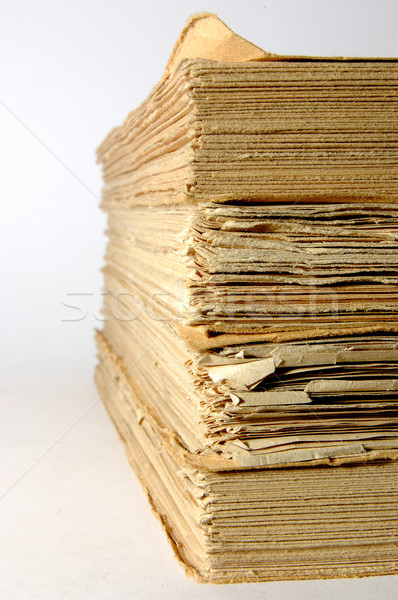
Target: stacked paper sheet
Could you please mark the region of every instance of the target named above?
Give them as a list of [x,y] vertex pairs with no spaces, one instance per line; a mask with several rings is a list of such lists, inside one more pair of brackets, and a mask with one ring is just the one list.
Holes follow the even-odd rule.
[[180,559],[200,580],[229,581],[362,575],[393,572],[396,567],[396,508],[398,440],[398,320],[398,232],[397,123],[398,61],[391,59],[305,59],[277,57],[264,52],[235,35],[212,15],[197,15],[187,24],[171,56],[164,76],[144,103],[105,139],[98,152],[104,175],[103,204],[108,213],[108,244],[104,272],[106,321],[98,336],[99,362],[96,378],[101,395],[127,447],[130,460],[166,528]]

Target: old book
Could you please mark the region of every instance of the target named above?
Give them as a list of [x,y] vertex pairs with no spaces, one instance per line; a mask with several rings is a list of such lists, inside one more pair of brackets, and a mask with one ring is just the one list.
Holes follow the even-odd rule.
[[276,56],[265,52],[231,32],[215,15],[199,14],[187,23],[172,53],[163,77],[147,99],[107,136],[98,151],[104,177],[103,206],[108,214],[108,242],[104,272],[106,321],[98,338],[99,362],[96,378],[100,393],[126,445],[129,458],[164,525],[180,559],[197,578],[206,581],[244,581],[289,578],[348,576],[395,572],[398,552],[394,545],[398,446],[397,407],[398,394],[397,245],[398,230],[397,125],[398,60],[392,59],[330,59]]

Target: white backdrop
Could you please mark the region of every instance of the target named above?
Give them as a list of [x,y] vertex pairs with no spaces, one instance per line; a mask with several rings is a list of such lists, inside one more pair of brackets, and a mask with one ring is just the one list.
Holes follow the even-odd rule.
[[[0,443],[5,468],[0,509],[7,515],[0,545],[3,554],[0,590],[6,590],[8,598],[101,598],[154,597],[147,586],[166,597],[183,595],[237,598],[249,593],[254,598],[303,598],[318,591],[327,599],[341,596],[394,598],[392,579],[380,578],[357,582],[319,582],[226,588],[198,588],[185,582],[125,463],[121,447],[99,404],[91,382],[94,364],[93,328],[100,327],[101,279],[105,219],[98,206],[101,182],[93,151],[110,129],[121,122],[129,111],[142,101],[160,76],[176,37],[190,13],[206,10],[215,12],[234,30],[270,52],[305,55],[398,56],[397,3],[393,0],[207,0],[199,1],[74,0],[0,0],[0,69],[1,259],[2,263],[0,385],[3,434]],[[150,575],[146,566],[155,560],[156,577]],[[131,544],[139,538],[141,554]],[[100,544],[100,533],[108,540],[106,547]]]

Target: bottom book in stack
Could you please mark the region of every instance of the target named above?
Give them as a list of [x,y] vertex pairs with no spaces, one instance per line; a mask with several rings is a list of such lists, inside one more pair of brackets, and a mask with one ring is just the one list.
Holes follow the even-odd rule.
[[177,556],[190,574],[201,581],[218,583],[315,578],[349,577],[398,573],[397,517],[396,513],[398,462],[384,461],[349,464],[349,458],[330,461],[330,465],[269,468],[231,468],[231,461],[210,455],[195,455],[182,446],[176,434],[168,429],[157,414],[153,413],[141,390],[135,388],[134,379],[115,354],[102,335],[98,333],[99,361],[95,379],[103,401],[126,447],[128,457],[147,494],[155,513],[161,521]]

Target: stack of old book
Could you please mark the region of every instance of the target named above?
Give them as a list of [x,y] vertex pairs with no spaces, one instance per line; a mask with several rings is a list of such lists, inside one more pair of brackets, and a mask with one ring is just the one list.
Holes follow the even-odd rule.
[[103,205],[108,214],[108,243],[105,269],[105,325],[98,337],[99,361],[96,378],[100,394],[125,443],[129,459],[162,522],[180,560],[199,580],[219,582],[389,574],[397,571],[398,393],[398,120],[398,61],[394,59],[328,59],[281,57],[266,53],[234,34],[213,15],[201,14],[188,21],[167,64],[165,75],[146,100],[109,134],[97,152],[104,176]]

